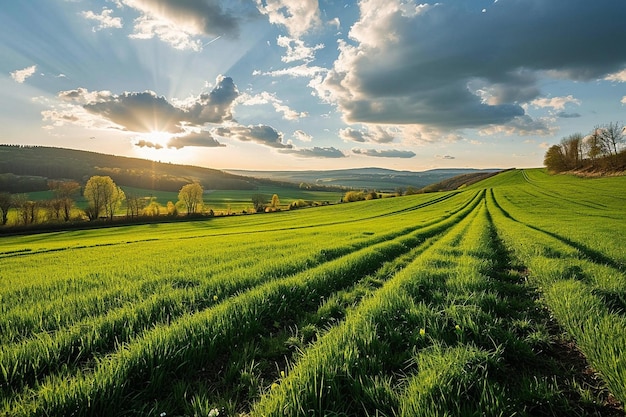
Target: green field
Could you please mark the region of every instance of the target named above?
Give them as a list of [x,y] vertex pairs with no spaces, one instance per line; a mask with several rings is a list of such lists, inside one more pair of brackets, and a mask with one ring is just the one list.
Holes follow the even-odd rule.
[[0,415],[13,416],[459,416],[623,416],[626,381],[626,177],[588,179],[547,175],[542,169],[508,171],[460,191],[375,200],[262,215],[223,217],[184,223],[139,225],[0,238]]
[[[226,213],[230,210],[239,213],[245,210],[249,212],[253,210],[252,197],[257,194],[265,197],[266,201],[270,202],[274,194],[279,196],[281,207],[287,208],[292,201],[303,200],[308,202],[322,204],[326,202],[332,204],[340,202],[344,191],[313,191],[291,187],[273,186],[260,186],[254,190],[205,190],[203,201],[203,207],[206,212],[210,209],[217,213]],[[169,201],[176,203],[178,199],[178,192],[173,192],[149,190],[123,186],[122,188],[126,194],[131,194],[155,200],[164,209]],[[27,197],[32,200],[48,200],[54,198],[53,191],[29,192]],[[81,196],[76,199],[76,206],[84,210],[89,203]],[[120,215],[125,213],[124,206],[120,210]]]

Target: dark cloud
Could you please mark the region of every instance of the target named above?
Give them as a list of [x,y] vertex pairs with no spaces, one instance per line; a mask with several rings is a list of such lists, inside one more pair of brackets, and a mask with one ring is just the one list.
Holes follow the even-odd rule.
[[557,113],[557,117],[562,118],[578,118],[582,116],[580,114],[576,112],[572,113],[562,111]]
[[391,149],[387,150],[363,149],[356,149],[352,149],[352,153],[371,157],[401,158],[411,158],[417,155],[414,152],[410,151],[395,150]]
[[340,137],[345,140],[357,142],[362,143],[368,142],[381,143],[391,143],[394,139],[394,135],[380,127],[378,126],[369,128],[367,131],[361,130],[356,130],[352,128],[340,129]]
[[172,105],[163,97],[158,96],[153,92],[148,91],[141,93],[132,93],[126,92],[114,97],[110,100],[91,104],[87,104],[83,106],[87,111],[105,118],[129,131],[138,132],[146,132],[159,131],[173,133],[179,133],[183,132],[181,124],[184,114],[183,110]]
[[226,35],[232,37],[238,37],[240,29],[239,16],[233,11],[227,9],[222,3],[228,3],[214,0],[122,0],[123,4],[134,8],[153,18],[166,21],[194,34],[202,34],[210,36]]
[[214,129],[213,132],[215,135],[227,138],[231,138],[246,142],[253,142],[274,148],[292,148],[292,145],[283,143],[283,134],[270,126],[264,125],[251,125],[249,126],[243,126],[221,127]]
[[60,92],[59,96],[62,100],[80,104],[87,111],[117,125],[123,130],[141,133],[145,133],[157,131],[178,134],[187,132],[187,127],[201,127],[210,123],[215,124],[232,120],[232,106],[239,93],[236,86],[231,78],[220,76],[217,80],[217,85],[211,92],[202,94],[181,104],[173,104],[164,97],[150,91],[142,92],[125,92],[119,95],[114,95],[107,91],[91,92],[83,88]]
[[347,156],[344,153],[337,149],[333,147],[312,147],[314,148],[290,149],[283,149],[279,151],[280,153],[296,155],[296,156],[306,158],[343,158]]
[[239,95],[239,92],[232,78],[220,76],[216,86],[209,94],[201,94],[192,105],[187,108],[190,120],[187,121],[198,126],[207,123],[220,123],[224,121],[232,120],[232,104]]
[[144,147],[157,149],[161,149],[164,147],[160,144],[149,141],[144,140],[142,139],[135,143],[135,147],[136,146],[143,148]]
[[494,2],[483,12],[471,2],[448,1],[411,8],[398,5],[392,0],[372,0],[361,4],[361,19],[350,30],[351,43],[340,43],[341,53],[332,70],[317,87],[320,96],[338,105],[347,122],[411,124],[422,124],[440,128],[469,128],[503,124],[526,114],[521,105],[540,95],[540,78],[547,76],[577,80],[592,80],[620,70],[626,63],[626,48],[615,48],[617,40],[623,38],[626,2],[611,0],[511,0]]
[[168,141],[167,146],[170,148],[174,148],[178,149],[182,148],[186,146],[203,147],[222,147],[226,146],[219,142],[212,136],[210,132],[204,131],[199,132],[195,132],[182,136],[178,136],[174,137]]

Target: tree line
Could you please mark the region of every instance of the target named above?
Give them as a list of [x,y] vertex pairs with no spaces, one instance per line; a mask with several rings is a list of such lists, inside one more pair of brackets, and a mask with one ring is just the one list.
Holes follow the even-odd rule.
[[544,164],[549,171],[555,173],[569,171],[608,172],[622,171],[626,170],[626,155],[625,140],[626,128],[622,123],[616,122],[596,126],[589,134],[574,133],[562,139],[560,143],[552,146],[547,150],[544,159]]
[[[53,198],[46,200],[30,200],[25,193],[15,194],[0,191],[0,225],[5,226],[9,224],[9,212],[13,211],[12,226],[21,227],[31,227],[37,225],[50,225],[66,223],[129,221],[150,218],[163,217],[176,218],[182,216],[215,216],[213,210],[205,206],[203,199],[204,191],[202,185],[196,182],[185,184],[179,189],[177,202],[168,201],[164,207],[153,198],[123,191],[110,176],[100,176],[96,175],[89,178],[84,185],[72,180],[52,180],[47,183],[48,188],[53,194]],[[263,194],[254,194],[251,198],[254,213],[264,213],[281,211],[281,204],[278,195],[274,194],[269,201]],[[314,202],[296,200],[286,207],[291,210],[319,204]],[[77,198],[81,195],[88,204],[83,210],[76,205]],[[241,214],[248,214],[245,210]]]
[[[47,223],[63,223],[89,221],[112,221],[125,206],[126,210],[125,215],[120,216],[130,219],[163,215],[163,208],[155,200],[125,192],[116,184],[110,176],[91,176],[83,186],[76,181],[70,180],[64,181],[58,180],[48,181],[48,187],[53,193],[53,198],[46,200],[31,201],[26,194],[13,194],[6,192],[0,192],[0,225],[7,225],[10,211],[14,210],[15,215],[13,223],[17,226],[28,226]],[[189,216],[202,214],[203,196],[203,187],[198,183],[191,183],[180,187],[177,203],[169,201],[165,207],[166,215],[171,216],[178,216],[181,212]],[[81,209],[76,206],[76,199],[81,193],[87,202],[87,208]]]

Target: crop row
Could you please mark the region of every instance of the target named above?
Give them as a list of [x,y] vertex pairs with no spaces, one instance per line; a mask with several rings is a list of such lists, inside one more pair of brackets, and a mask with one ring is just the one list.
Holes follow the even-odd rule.
[[[220,354],[228,353],[228,347],[242,343],[265,329],[269,323],[293,318],[316,305],[326,297],[379,267],[388,259],[393,259],[430,235],[447,227],[471,207],[466,204],[464,209],[446,220],[424,228],[416,228],[410,233],[405,229],[396,229],[394,238],[388,235],[377,238],[381,243],[373,243],[337,259],[327,261],[296,274],[279,279],[268,280],[208,308],[199,310],[192,315],[186,315],[166,324],[158,324],[129,341],[127,345],[97,362],[91,375],[79,371],[73,378],[70,371],[53,374],[26,391],[14,405],[11,412],[27,414],[41,412],[56,414],[70,413],[77,408],[88,414],[101,414],[121,405],[128,391],[136,392],[137,386],[145,387],[139,395],[149,397],[151,392],[159,391],[168,379],[185,369],[189,372],[206,367]],[[36,399],[31,403],[23,399],[32,397]]]
[[360,415],[401,416],[465,415],[534,415],[546,413],[572,414],[582,411],[570,403],[546,367],[556,365],[545,354],[551,337],[547,329],[548,317],[535,301],[536,293],[523,283],[523,276],[513,268],[499,239],[489,211],[484,201],[382,286],[349,312],[345,320],[325,333],[316,343],[304,352],[294,365],[252,409],[252,416]]
[[498,214],[495,216],[498,229],[507,245],[527,268],[533,281],[541,289],[548,307],[567,332],[571,334],[591,365],[602,375],[612,393],[622,402],[626,402],[626,359],[623,354],[626,350],[626,275],[622,264],[613,261],[582,243],[572,241],[565,237],[525,223],[523,217],[515,218],[508,211],[507,201],[492,190],[488,194],[490,203]]

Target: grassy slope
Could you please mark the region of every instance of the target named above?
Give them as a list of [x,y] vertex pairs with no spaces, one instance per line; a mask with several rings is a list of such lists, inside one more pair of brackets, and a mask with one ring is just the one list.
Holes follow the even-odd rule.
[[[620,307],[626,297],[624,270],[626,253],[615,237],[626,235],[624,193],[626,177],[586,180],[564,176],[547,176],[541,169],[505,172],[454,194],[439,193],[338,205],[309,210],[174,224],[161,224],[0,238],[0,281],[3,379],[0,383],[8,415],[65,414],[77,409],[84,415],[123,413],[131,415],[187,414],[208,415],[212,407],[224,407],[221,415],[253,410],[260,415],[279,415],[292,406],[294,416],[317,407],[316,416],[330,411],[355,416],[378,409],[382,414],[457,413],[489,410],[487,415],[516,412],[520,415],[620,415],[606,405],[606,393],[592,390],[568,362],[560,363],[563,330],[553,327],[536,286],[567,332],[577,340],[618,396],[620,373],[624,314]],[[598,336],[612,342],[618,359],[596,350]],[[581,307],[594,310],[590,321],[571,314]]]

